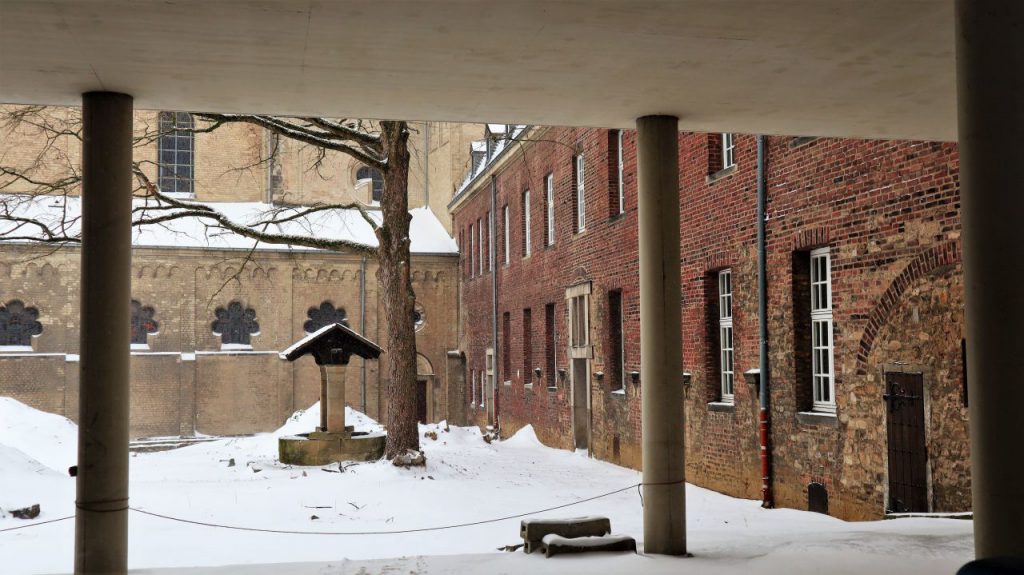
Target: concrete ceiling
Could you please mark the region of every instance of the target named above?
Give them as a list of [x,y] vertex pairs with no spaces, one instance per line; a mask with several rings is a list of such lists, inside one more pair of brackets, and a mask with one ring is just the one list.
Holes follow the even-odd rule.
[[548,0],[465,1],[127,0],[0,0],[0,103],[78,104],[81,91],[110,90],[133,94],[138,108],[406,119],[618,127],[631,127],[636,116],[668,113],[679,116],[681,130],[951,140],[956,138],[953,0],[714,0],[557,2]]

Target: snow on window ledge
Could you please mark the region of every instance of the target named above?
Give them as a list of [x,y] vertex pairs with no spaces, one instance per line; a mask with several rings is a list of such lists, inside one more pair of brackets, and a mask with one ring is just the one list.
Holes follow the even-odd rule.
[[[249,344],[229,343],[225,343],[221,345],[221,351],[250,351],[254,348]],[[257,333],[252,335],[258,335]]]
[[0,345],[0,353],[10,352],[25,353],[27,352],[30,353],[35,351],[31,345],[26,346],[22,345]]
[[144,343],[130,343],[130,351],[146,351],[150,350],[149,344]]
[[626,397],[626,393],[624,388],[620,388],[612,391],[609,393],[613,396],[622,397]]

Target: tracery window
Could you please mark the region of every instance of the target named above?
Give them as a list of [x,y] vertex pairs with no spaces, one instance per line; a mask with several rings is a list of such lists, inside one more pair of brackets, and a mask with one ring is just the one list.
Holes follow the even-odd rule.
[[183,112],[160,112],[158,124],[159,129],[158,146],[158,184],[161,192],[192,196],[194,191],[194,121],[191,114]]
[[28,307],[20,300],[14,299],[0,307],[0,347],[31,347],[31,338],[40,335],[43,330],[42,324],[38,321],[39,313],[37,307]]
[[139,300],[131,299],[131,339],[130,341],[132,345],[146,345],[148,342],[148,336],[152,334],[157,334],[159,330],[159,323],[154,319],[155,313],[155,308],[151,306],[143,306]]
[[322,328],[328,325],[339,323],[349,328],[349,323],[347,319],[347,311],[343,308],[336,308],[332,302],[328,301],[324,301],[317,307],[310,307],[307,311],[308,320],[303,325],[305,333],[313,333]]
[[215,336],[221,337],[222,347],[242,346],[251,347],[251,336],[259,334],[259,325],[256,319],[256,313],[252,307],[244,307],[239,301],[232,301],[225,307],[218,307],[215,311],[215,320],[211,326],[212,331]]

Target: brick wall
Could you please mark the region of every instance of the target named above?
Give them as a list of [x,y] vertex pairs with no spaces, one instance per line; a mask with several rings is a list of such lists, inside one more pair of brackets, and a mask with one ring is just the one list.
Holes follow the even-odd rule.
[[[815,480],[828,488],[831,514],[854,519],[879,517],[886,507],[887,471],[883,383],[885,370],[918,369],[925,379],[932,510],[945,511],[969,509],[968,446],[962,393],[960,343],[963,331],[963,291],[959,255],[958,155],[954,144],[772,137],[767,139],[769,332],[775,490],[779,506],[807,508],[807,484]],[[569,371],[565,288],[590,281],[591,373],[609,372],[608,292],[622,289],[626,372],[639,370],[635,135],[624,134],[626,214],[613,217],[610,169],[612,135],[603,130],[553,128],[531,132],[512,158],[496,162],[497,207],[509,206],[511,263],[497,267],[499,315],[510,311],[511,372],[499,378],[500,422],[505,436],[530,423],[544,443],[558,447],[573,447],[570,382],[557,377],[554,391],[547,388],[550,367],[531,389],[523,379],[523,309],[533,309],[532,358],[545,358],[544,330],[538,319],[546,304],[555,303],[558,329],[557,365]],[[721,134],[680,134],[681,237],[684,369],[693,373],[684,408],[687,419],[687,471],[690,481],[736,496],[755,498],[760,496],[756,387],[745,383],[742,372],[758,367],[756,225],[756,138],[735,136],[735,168],[719,172]],[[836,418],[816,420],[798,415],[811,407],[808,264],[808,251],[826,246],[831,249],[833,302]],[[641,373],[638,386],[628,376],[624,396],[610,393],[612,378],[589,378],[591,450],[595,457],[639,467]],[[484,349],[490,345],[491,275],[462,270],[460,342],[471,372],[483,369]],[[717,271],[732,270],[735,405],[721,405],[717,340]],[[452,213],[457,234],[490,210],[489,183],[485,176],[457,200]],[[586,231],[575,234],[572,155],[582,152],[586,159]],[[555,174],[555,246],[544,247],[544,176]],[[521,196],[530,188],[533,254],[522,257]],[[485,423],[481,410],[465,403],[467,420]],[[499,224],[498,262],[502,262],[503,230]]]

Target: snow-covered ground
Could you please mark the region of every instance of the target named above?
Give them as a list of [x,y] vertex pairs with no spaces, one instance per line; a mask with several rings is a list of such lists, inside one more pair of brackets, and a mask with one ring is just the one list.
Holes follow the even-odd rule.
[[[196,567],[166,573],[503,573],[741,573],[864,573],[950,573],[972,557],[971,522],[951,519],[910,519],[852,524],[826,516],[793,510],[762,510],[756,501],[733,499],[698,487],[687,486],[690,559],[625,555],[555,557],[499,552],[496,548],[518,542],[518,518],[470,527],[397,535],[300,535],[246,532],[181,523],[130,512],[130,567]],[[197,521],[280,530],[351,532],[403,530],[485,520],[555,506],[636,484],[641,479],[637,472],[541,445],[529,427],[506,441],[486,444],[477,429],[421,425],[421,432],[437,431],[438,440],[422,439],[428,460],[426,469],[404,470],[383,462],[351,465],[342,472],[284,466],[276,462],[276,437],[311,430],[320,417],[316,406],[290,419],[277,433],[213,441],[172,451],[132,455],[130,504],[139,509]],[[76,453],[75,426],[62,417],[38,412],[7,398],[0,398],[0,510],[41,503],[40,521],[73,515],[74,481],[65,474]],[[0,564],[4,573],[58,573],[72,570],[73,519],[27,529],[0,532]],[[636,488],[541,516],[607,515],[615,532],[632,535],[642,544],[642,509]],[[378,424],[351,410],[348,421],[365,431]],[[0,519],[0,530],[29,523],[9,516]],[[210,566],[244,565],[211,570]]]

